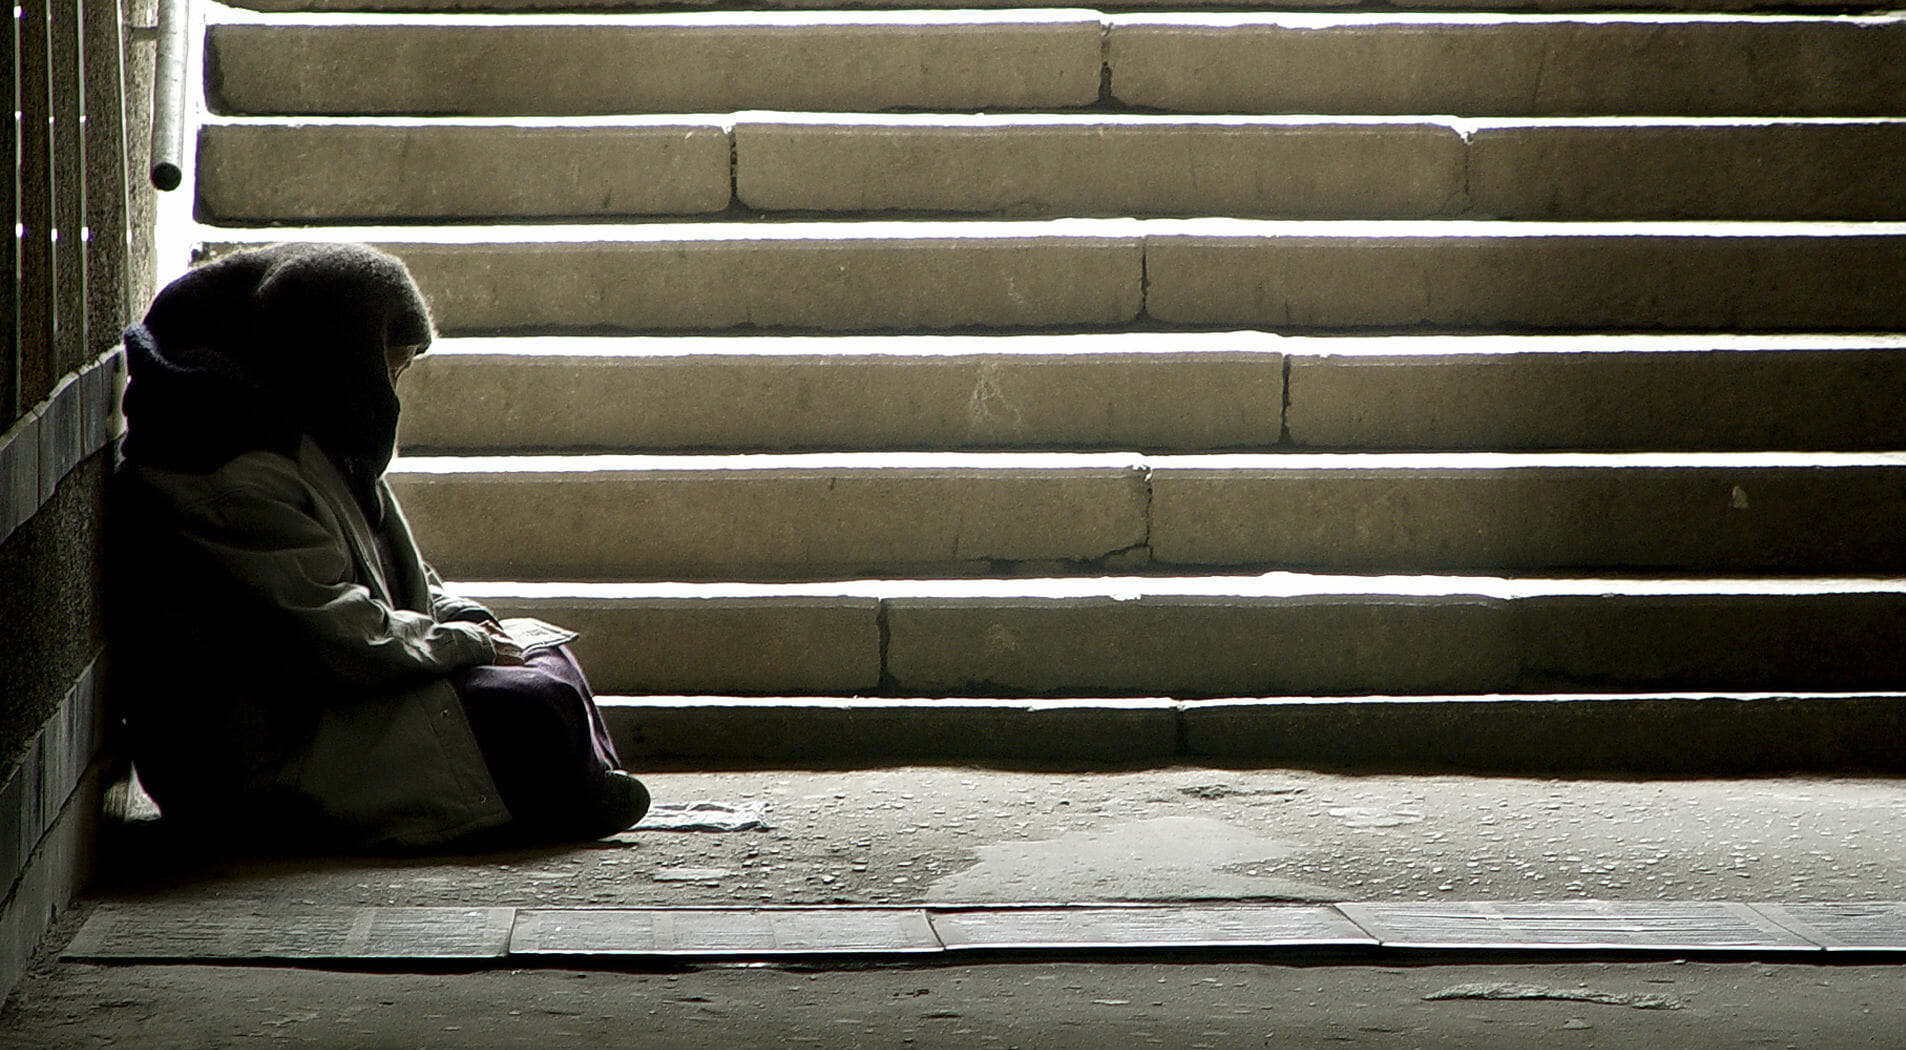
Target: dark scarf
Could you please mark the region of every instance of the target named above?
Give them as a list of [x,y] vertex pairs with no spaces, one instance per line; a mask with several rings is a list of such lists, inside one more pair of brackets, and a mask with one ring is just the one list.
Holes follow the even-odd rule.
[[160,292],[143,320],[125,332],[130,377],[124,404],[129,426],[124,455],[133,462],[193,473],[209,473],[241,453],[263,449],[294,457],[301,435],[309,435],[339,470],[372,524],[381,522],[384,512],[377,485],[394,452],[399,406],[388,377],[386,351],[391,346],[428,344],[432,332],[427,306],[401,261],[366,246],[346,244],[283,244],[230,254],[190,270]]

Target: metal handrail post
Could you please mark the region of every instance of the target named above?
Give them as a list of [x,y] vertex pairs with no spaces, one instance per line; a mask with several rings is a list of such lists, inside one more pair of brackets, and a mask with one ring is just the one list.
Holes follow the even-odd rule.
[[156,188],[163,191],[175,190],[182,183],[186,116],[186,86],[188,63],[189,0],[158,0],[157,21],[157,51],[154,75],[154,102],[150,178]]

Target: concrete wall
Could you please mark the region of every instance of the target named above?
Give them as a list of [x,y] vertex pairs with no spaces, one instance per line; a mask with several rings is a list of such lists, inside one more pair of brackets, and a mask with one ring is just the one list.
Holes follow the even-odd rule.
[[153,21],[151,0],[28,0],[12,28],[4,75],[17,97],[23,119],[0,130],[0,150],[21,158],[11,177],[0,181],[0,205],[15,236],[5,260],[11,324],[0,347],[0,623],[8,624],[6,645],[0,645],[0,828],[0,992],[11,988],[47,927],[83,883],[98,794],[97,760],[102,723],[98,695],[104,640],[99,556],[106,480],[112,461],[121,360],[116,350],[120,330],[151,295],[153,198],[145,179],[154,47],[131,28]]

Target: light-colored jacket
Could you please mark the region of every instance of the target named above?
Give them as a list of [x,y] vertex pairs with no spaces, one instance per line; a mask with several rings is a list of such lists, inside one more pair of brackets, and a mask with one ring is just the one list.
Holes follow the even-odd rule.
[[[191,820],[279,821],[290,835],[352,846],[429,847],[502,824],[509,819],[448,676],[459,669],[493,661],[494,647],[480,626],[454,618],[484,616],[480,606],[445,595],[387,488],[385,522],[374,530],[329,459],[307,437],[294,459],[268,451],[244,453],[210,474],[187,474],[127,464],[115,480],[112,560],[114,698],[128,718],[135,764],[164,812]],[[381,538],[392,570],[386,574],[378,546]]]

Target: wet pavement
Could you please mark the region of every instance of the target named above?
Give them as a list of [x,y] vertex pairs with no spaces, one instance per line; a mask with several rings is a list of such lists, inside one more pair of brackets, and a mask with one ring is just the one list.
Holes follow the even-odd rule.
[[[645,775],[658,802],[718,801],[762,810],[771,829],[733,832],[636,832],[581,846],[451,858],[134,861],[93,899],[168,904],[628,906],[1158,901],[1663,900],[1774,902],[1906,900],[1906,779],[1850,776],[1616,781],[1193,768],[1052,772],[923,767],[852,771],[659,772]],[[0,1046],[200,1045],[1109,1046],[1906,1046],[1906,966],[1865,955],[1847,964],[1799,964],[1771,959],[1524,961],[1425,958],[1398,967],[1351,959],[1129,958],[917,966],[699,967],[668,973],[555,967],[446,973],[44,962],[21,986],[0,1018]],[[1589,989],[1617,999],[1670,994],[1679,1008],[1638,1009],[1588,998],[1422,998],[1456,986],[1503,983],[1550,990]]]

